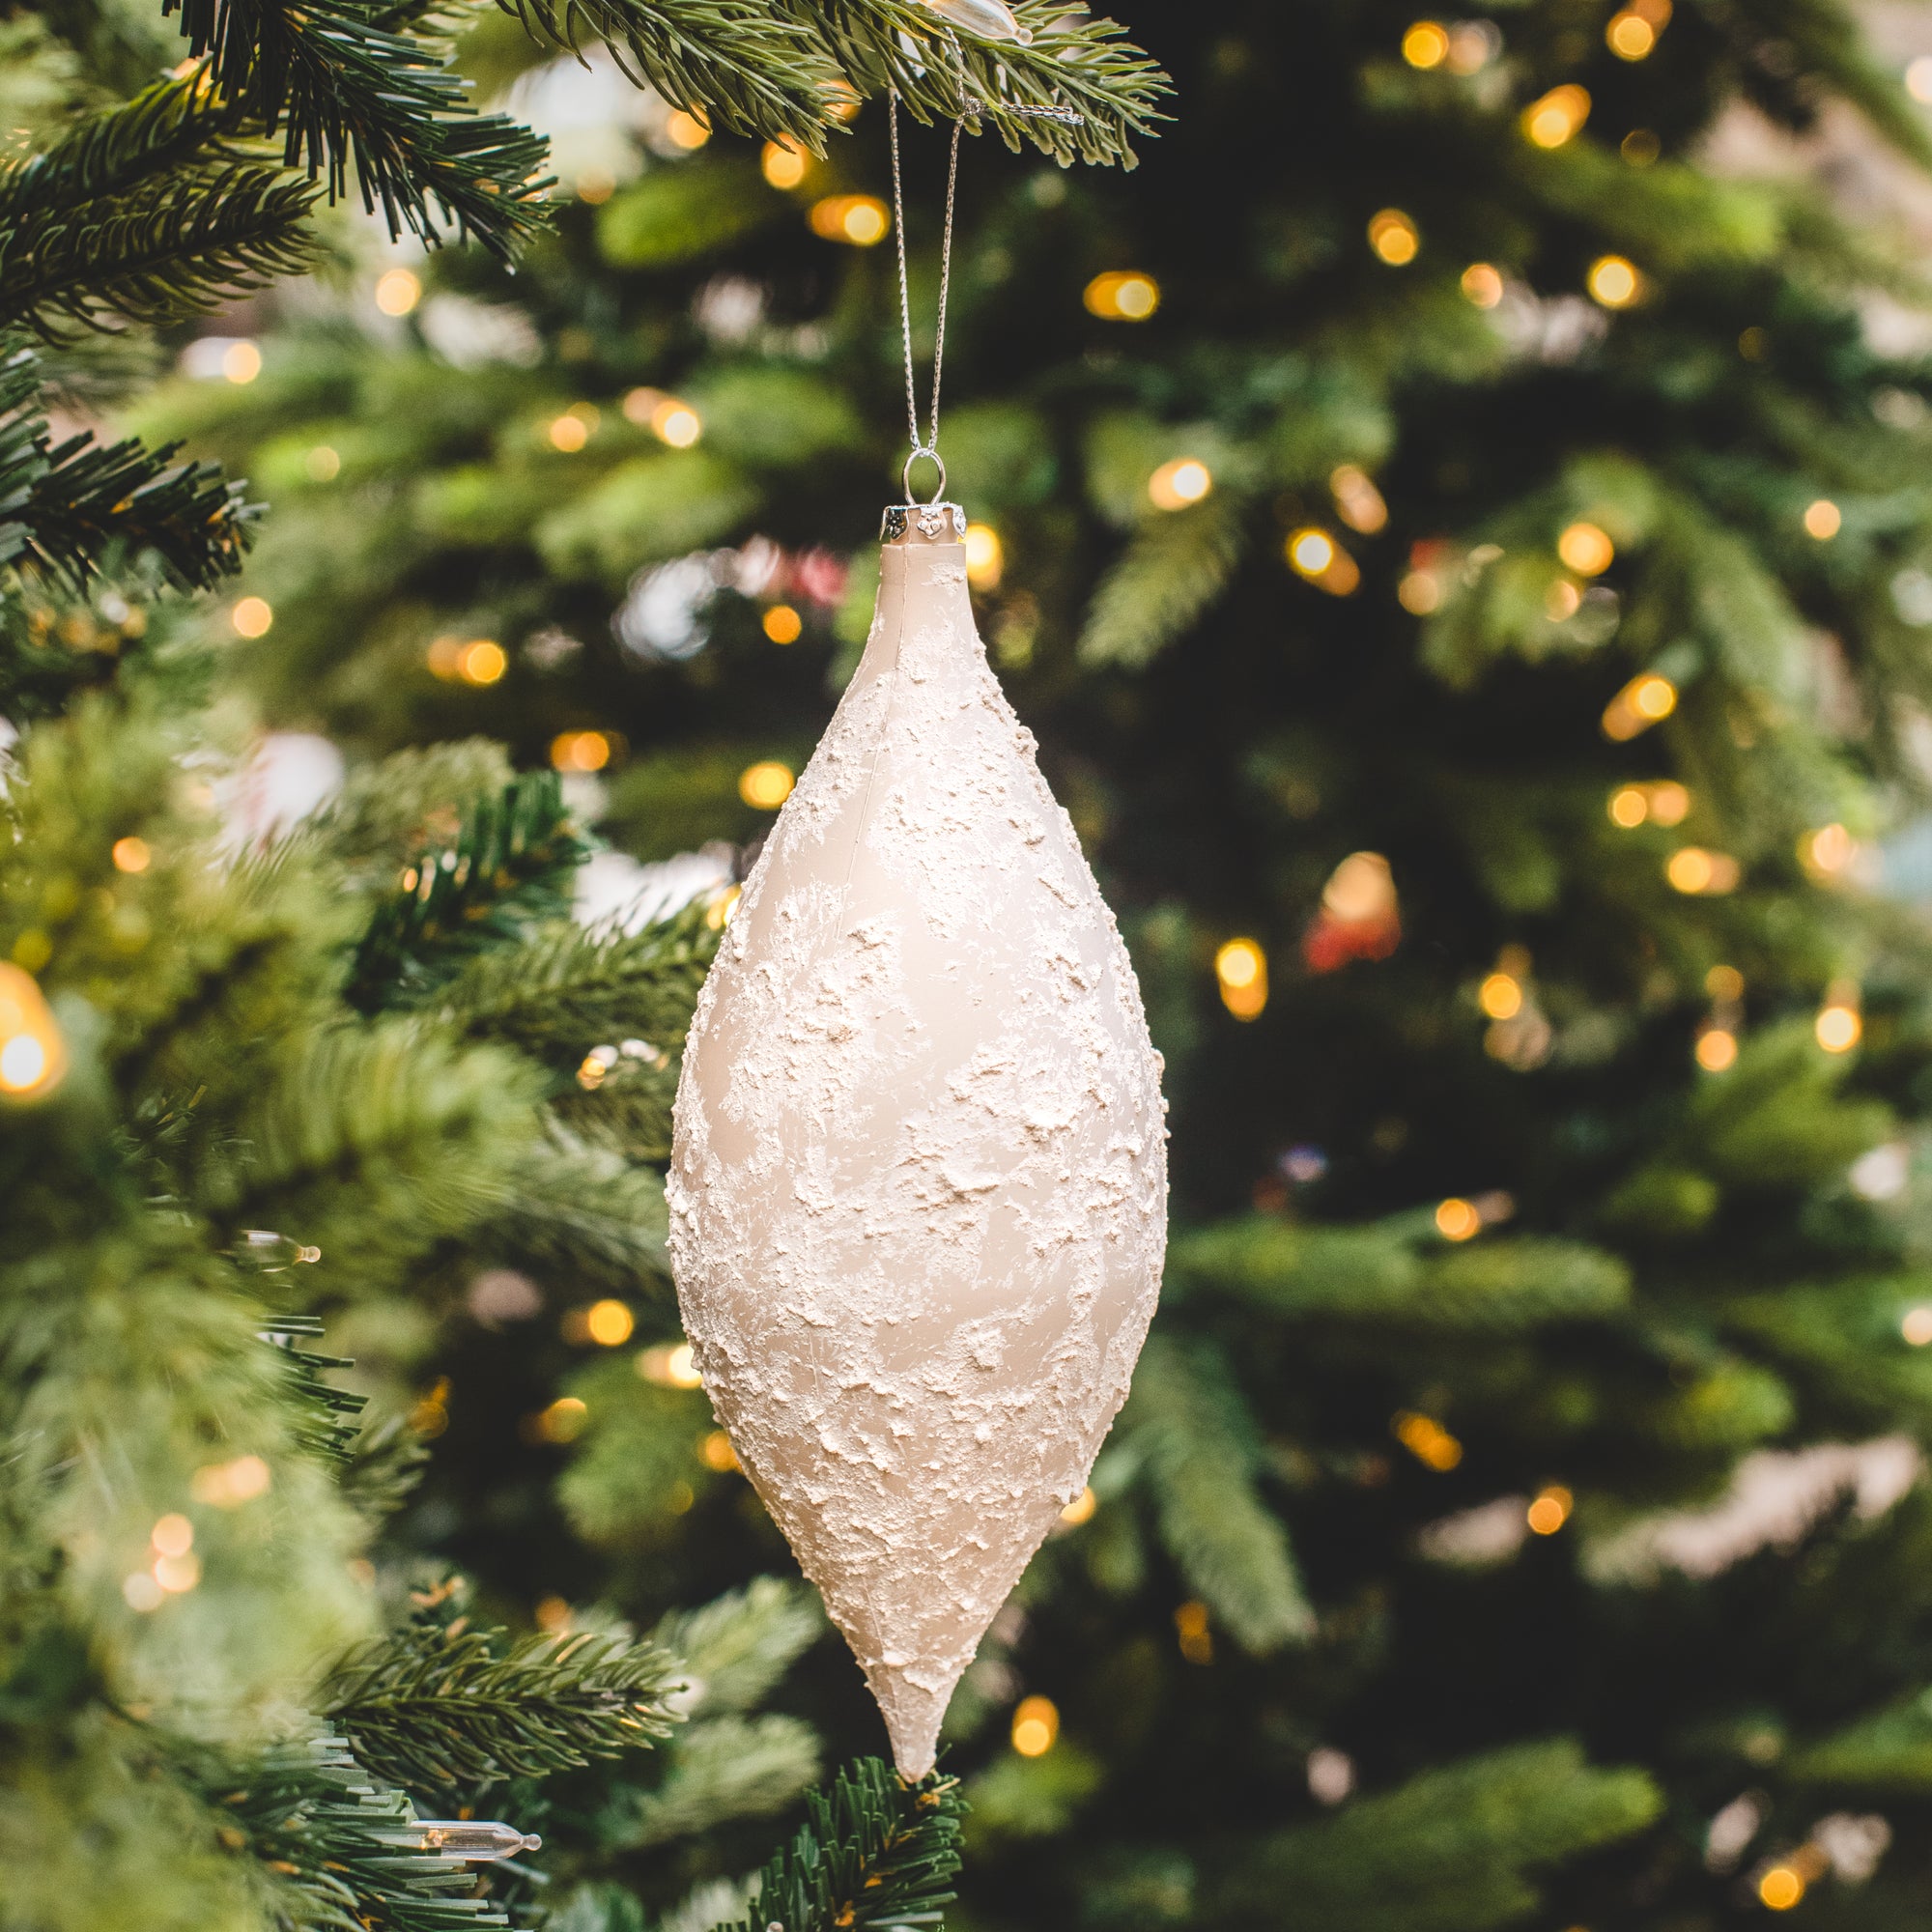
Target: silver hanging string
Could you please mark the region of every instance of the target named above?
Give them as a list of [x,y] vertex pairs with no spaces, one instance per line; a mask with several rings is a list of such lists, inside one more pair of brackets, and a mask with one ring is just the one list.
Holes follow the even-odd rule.
[[901,476],[907,504],[916,502],[911,484],[912,468],[922,456],[930,460],[939,471],[939,484],[930,502],[938,503],[946,489],[946,469],[937,448],[958,165],[963,122],[953,121],[942,245],[942,262],[928,431],[921,438],[914,361],[898,119],[898,98],[895,90],[889,93],[889,125],[906,395],[911,450]]

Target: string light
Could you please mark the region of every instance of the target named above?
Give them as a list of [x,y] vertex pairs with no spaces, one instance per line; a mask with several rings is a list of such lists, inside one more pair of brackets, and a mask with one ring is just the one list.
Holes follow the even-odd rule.
[[766,638],[775,644],[788,645],[796,641],[803,633],[803,620],[796,609],[787,604],[777,604],[765,611],[761,620],[761,628]]
[[1725,964],[1712,966],[1705,978],[1705,990],[1718,1000],[1734,1003],[1743,999],[1746,986],[1745,977],[1735,968]]
[[1421,20],[1410,26],[1405,34],[1402,44],[1403,58],[1413,68],[1426,71],[1439,66],[1447,59],[1451,44],[1449,33],[1442,25],[1433,20]]
[[241,598],[232,608],[228,615],[231,627],[242,639],[253,640],[265,636],[274,623],[273,608],[259,595]]
[[1641,278],[1634,264],[1620,255],[1606,255],[1594,262],[1588,272],[1587,287],[1593,298],[1601,305],[1614,310],[1630,307],[1637,300],[1642,289]]
[[333,481],[339,474],[342,467],[340,454],[332,446],[321,444],[310,447],[304,459],[304,470],[311,480],[323,483]]
[[1601,722],[1605,735],[1616,742],[1628,742],[1673,713],[1678,703],[1678,688],[1668,679],[1652,671],[1638,674],[1620,691],[1605,709]]
[[684,449],[695,445],[701,438],[703,426],[698,413],[689,404],[675,398],[667,397],[655,402],[650,413],[649,425],[653,434],[671,448]]
[[1330,473],[1329,486],[1341,519],[1358,533],[1369,535],[1379,533],[1387,525],[1389,517],[1386,501],[1371,478],[1357,465],[1344,464]]
[[1151,276],[1136,270],[1101,273],[1088,283],[1082,298],[1089,312],[1101,319],[1136,322],[1148,320],[1156,312],[1161,298],[1159,287]]
[[1317,526],[1307,526],[1292,531],[1285,544],[1286,559],[1297,574],[1331,595],[1348,596],[1360,585],[1360,570],[1350,555],[1328,533]]
[[271,1486],[271,1471],[261,1456],[249,1454],[223,1463],[197,1467],[190,1480],[190,1494],[196,1502],[217,1508],[232,1509],[269,1492]]
[[394,318],[406,315],[416,307],[421,296],[421,284],[418,277],[408,269],[396,268],[385,271],[375,284],[374,298],[379,311]]
[[1392,208],[1379,211],[1369,222],[1367,232],[1371,246],[1379,259],[1391,266],[1405,266],[1413,261],[1420,249],[1419,233],[1413,221],[1402,211]]
[[252,340],[241,339],[230,344],[222,354],[220,367],[223,378],[234,384],[246,384],[256,380],[262,371],[263,359],[260,350]]
[[1932,56],[1921,55],[1911,62],[1905,70],[1904,80],[1908,92],[1914,99],[1926,104],[1932,104]]
[[693,1349],[687,1341],[645,1349],[637,1356],[637,1370],[641,1378],[658,1385],[682,1389],[695,1389],[701,1386],[701,1378],[695,1365]]
[[968,525],[964,540],[965,557],[968,582],[974,588],[989,591],[998,587],[1004,573],[1004,547],[997,530],[982,522]]
[[1571,579],[1561,578],[1551,582],[1546,593],[1545,602],[1546,612],[1552,622],[1561,623],[1574,616],[1581,605],[1581,590]]
[[112,863],[118,870],[128,874],[138,874],[146,871],[152,862],[152,852],[146,841],[135,836],[129,835],[115,841],[110,852]]
[[507,671],[508,656],[499,644],[491,639],[472,639],[459,646],[455,659],[456,675],[472,686],[485,687],[499,681]]
[[1208,466],[1198,458],[1184,457],[1168,461],[1153,471],[1147,485],[1147,496],[1156,508],[1171,513],[1205,499],[1213,490],[1213,476]]
[[1814,1032],[1818,1043],[1826,1052],[1835,1055],[1849,1052],[1861,1042],[1863,1031],[1859,992],[1855,983],[1848,980],[1837,980],[1828,989],[1825,1002],[1815,1019]]
[[1922,1348],[1932,1344],[1932,1305],[1921,1304],[1907,1310],[1900,1320],[1900,1331],[1903,1339],[1912,1347]]
[[586,444],[590,434],[588,425],[579,416],[567,413],[554,418],[548,426],[547,433],[549,441],[560,452],[573,453],[581,451]]
[[757,810],[776,810],[785,802],[794,786],[794,775],[788,766],[775,760],[755,762],[741,774],[738,785],[739,795],[745,804]]
[[559,1397],[542,1410],[536,1419],[536,1433],[541,1440],[558,1444],[573,1442],[581,1435],[587,1424],[587,1405],[578,1397]]
[[1706,1071],[1716,1073],[1727,1072],[1737,1062],[1739,1046],[1735,1034],[1725,1027],[1712,1026],[1700,1032],[1695,1042],[1694,1056],[1699,1066]]
[[1547,1486],[1531,1502],[1526,1511],[1527,1527],[1535,1534],[1548,1537],[1556,1534],[1568,1520],[1574,1508],[1574,1500],[1571,1491],[1559,1485]]
[[884,202],[874,195],[847,194],[823,198],[812,206],[810,218],[813,232],[823,239],[865,247],[874,246],[891,232],[891,214]]
[[1567,82],[1551,90],[1523,110],[1521,125],[1529,139],[1540,148],[1553,150],[1562,147],[1580,130],[1587,121],[1592,107],[1591,96],[1582,86]]
[[1757,1887],[1758,1896],[1766,1907],[1775,1911],[1784,1911],[1795,1907],[1804,1897],[1806,1888],[1804,1878],[1789,1865],[1779,1864],[1771,1867],[1761,1875]]
[[668,116],[664,126],[664,137],[671,146],[683,152],[695,152],[704,146],[711,137],[711,128],[703,119],[684,109],[675,109]]
[[699,1446],[699,1459],[708,1467],[721,1473],[726,1473],[740,1469],[741,1465],[727,1434],[722,1430],[713,1430],[706,1435]]
[[1473,305],[1484,310],[1493,309],[1500,304],[1505,291],[1503,277],[1493,265],[1479,261],[1466,268],[1461,278],[1462,293]]
[[785,190],[797,187],[805,179],[810,163],[809,152],[789,139],[767,141],[762,152],[761,164],[764,179],[775,188]]
[[1820,497],[1808,505],[1804,514],[1804,527],[1814,540],[1825,542],[1833,539],[1842,528],[1842,512],[1832,499]]
[[1669,22],[1673,11],[1671,0],[1633,0],[1631,4],[1613,15],[1605,30],[1606,44],[1618,57],[1630,62],[1641,61],[1653,51],[1663,29]]
[[612,1348],[621,1346],[631,1338],[635,1325],[635,1318],[630,1308],[623,1301],[607,1297],[591,1305],[585,1313],[584,1325],[588,1339],[599,1346]]
[[1651,783],[1635,783],[1620,786],[1611,793],[1607,802],[1607,813],[1613,823],[1624,829],[1634,829],[1648,820],[1663,827],[1673,827],[1683,822],[1690,812],[1692,801],[1689,789],[1672,780]]
[[1741,871],[1738,862],[1729,855],[1696,846],[1686,846],[1672,854],[1665,867],[1665,878],[1674,890],[1687,895],[1718,896],[1733,892],[1739,883]]
[[1174,1613],[1179,1648],[1183,1659],[1192,1664],[1205,1665],[1212,1663],[1214,1654],[1209,1612],[1206,1603],[1195,1600],[1179,1605]]
[[612,739],[607,734],[593,729],[557,734],[551,744],[551,763],[558,771],[591,773],[602,770],[610,762],[613,749]]
[[1579,521],[1567,527],[1558,539],[1557,553],[1566,567],[1582,577],[1593,578],[1607,570],[1616,555],[1614,546],[1608,535],[1599,526],[1586,521]]
[[1453,1435],[1433,1418],[1421,1413],[1405,1411],[1393,1418],[1392,1431],[1398,1440],[1426,1466],[1439,1473],[1446,1473],[1460,1464],[1463,1455],[1463,1445]]
[[64,1039],[53,1014],[32,975],[11,961],[0,960],[0,1094],[16,1101],[37,1100],[53,1092],[66,1074],[68,1060]]
[[1023,1698],[1014,1711],[1010,1733],[1011,1746],[1018,1754],[1029,1758],[1042,1756],[1053,1747],[1059,1735],[1060,1719],[1057,1707],[1045,1696],[1034,1695]]
[[1515,1017],[1523,1008],[1524,996],[1520,982],[1512,975],[1499,971],[1486,978],[1479,988],[1478,1001],[1484,1014],[1493,1020],[1505,1020]]
[[1435,1211],[1434,1220],[1438,1232],[1447,1239],[1459,1243],[1474,1237],[1481,1230],[1483,1220],[1472,1203],[1459,1197],[1450,1197],[1441,1202]]
[[1060,1511],[1060,1520],[1069,1527],[1081,1525],[1093,1519],[1097,1509],[1097,1497],[1090,1486],[1083,1489],[1080,1494]]
[[1258,942],[1248,938],[1236,938],[1224,943],[1215,953],[1214,967],[1223,1004],[1235,1018],[1249,1022],[1259,1017],[1269,999],[1266,955]]

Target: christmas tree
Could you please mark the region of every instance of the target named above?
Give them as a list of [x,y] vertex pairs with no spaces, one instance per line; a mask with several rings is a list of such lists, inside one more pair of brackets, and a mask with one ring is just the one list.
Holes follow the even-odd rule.
[[[1129,933],[1169,1072],[1177,1221],[1166,1303],[1114,1439],[956,1700],[950,1763],[971,1797],[963,1925],[1715,1926],[1768,1908],[1889,1927],[1922,1898],[1929,1636],[1915,1588],[1932,1525],[1918,1476],[1932,1316],[1916,1177],[1926,1020],[1922,924],[1888,889],[1882,840],[1917,810],[1927,595],[1926,398],[1912,264],[1801,174],[1721,169],[1723,156],[1860,128],[1905,172],[1932,161],[1913,96],[1838,5],[1537,1],[1450,21],[1331,0],[1301,7],[1136,8],[1133,32],[1176,74],[1177,113],[1133,174],[1065,173],[980,140],[965,156],[941,445],[968,511],[984,632]],[[364,757],[486,731],[562,774],[586,822],[641,863],[713,845],[714,859],[633,883],[725,890],[826,719],[868,615],[867,541],[905,453],[883,112],[867,106],[820,158],[788,137],[762,146],[573,66],[533,69],[496,32],[471,56],[555,133],[554,165],[575,192],[510,279],[477,254],[380,259],[345,294],[226,321],[250,381],[183,380],[139,412],[276,497],[224,656],[281,724],[325,730]],[[448,1425],[391,1546],[459,1562],[512,1623],[606,1604],[639,1625],[786,1564],[705,1417],[664,1303],[604,1345],[593,1303],[519,1321],[473,1278],[453,1320],[390,1344]],[[560,1826],[584,1928],[752,1863],[737,1829],[683,1833],[679,1787],[592,1772]],[[854,1672],[826,1645],[792,1679],[794,1713],[731,1723],[691,1771],[735,1818],[789,1804],[811,1772],[764,1772],[799,1714],[842,1749],[878,1741]],[[942,145],[909,139],[915,314],[935,311]],[[638,1077],[619,1051],[584,1065],[585,1092]]]
[[[0,888],[0,1413],[7,1451],[0,1490],[0,1925],[25,1932],[120,1927],[638,1925],[635,1898],[583,1881],[583,1847],[620,1846],[650,1863],[667,1901],[690,1885],[689,1840],[790,1804],[818,1777],[818,1741],[799,1718],[755,1714],[820,1623],[795,1588],[770,1580],[702,1600],[642,1636],[610,1605],[530,1616],[454,1572],[435,1533],[385,1537],[459,1400],[447,1376],[396,1400],[453,1309],[497,1327],[540,1311],[539,1274],[597,1295],[568,1325],[614,1348],[663,1276],[662,1155],[669,1094],[664,1040],[681,1037],[724,905],[582,925],[571,911],[590,842],[554,772],[518,773],[482,739],[398,753],[290,806],[288,757],[257,751],[185,595],[234,576],[257,511],[213,465],[86,426],[154,354],[148,335],[304,265],[322,244],[314,217],[352,185],[395,234],[477,242],[506,265],[544,222],[543,140],[509,117],[475,114],[446,56],[453,14],[190,9],[177,71],[146,86],[166,24],[85,8],[0,22],[14,150],[0,167],[0,711],[8,748]],[[1048,149],[1112,156],[1156,76],[1102,24],[1057,17],[999,67],[902,5],[788,13],[702,5],[609,11],[598,22],[658,85],[721,122],[816,145],[855,90],[892,85],[931,113],[990,91],[985,121],[1024,131],[1029,102],[1077,97],[1080,122],[1041,121]],[[806,1928],[938,1918],[957,1859],[954,1781],[904,1782],[867,1757],[809,1797],[808,1816],[759,1873],[743,1854],[678,1908],[694,1926],[737,1915]],[[571,1440],[586,1406],[562,1394],[522,1419],[531,1443]],[[353,1332],[367,1344],[356,1392],[333,1345]],[[554,1814],[562,1856],[529,1863]],[[525,24],[555,41],[571,23],[534,11]]]

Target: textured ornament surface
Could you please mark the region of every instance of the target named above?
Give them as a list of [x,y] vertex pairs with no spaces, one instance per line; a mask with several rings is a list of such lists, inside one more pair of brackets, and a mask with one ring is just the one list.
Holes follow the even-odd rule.
[[672,1265],[696,1365],[743,1465],[864,1666],[907,1776],[929,1770],[946,1703],[983,1634],[1064,1505],[1077,1496],[1122,1400],[1154,1308],[1165,1245],[1166,1153],[1159,1072],[1128,957],[1074,836],[988,666],[974,626],[960,543],[918,541],[885,547],[879,605],[862,665],[751,874],[697,1008],[679,1082],[669,1190]]

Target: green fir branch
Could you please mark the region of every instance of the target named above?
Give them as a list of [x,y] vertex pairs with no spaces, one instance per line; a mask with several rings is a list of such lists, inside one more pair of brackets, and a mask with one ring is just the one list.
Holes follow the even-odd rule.
[[937,1927],[954,1894],[949,1888],[959,1867],[958,1843],[964,1808],[955,1780],[932,1773],[918,1784],[909,1784],[881,1760],[867,1757],[840,1771],[829,1791],[815,1791],[808,1797],[808,1822],[762,1870],[747,1917],[717,1932],[856,1932],[858,1928],[920,1924]]
[[329,0],[297,9],[266,0],[164,0],[163,15],[179,12],[193,54],[209,56],[208,72],[219,96],[250,128],[281,140],[283,162],[323,183],[331,202],[345,195],[353,170],[365,209],[381,207],[392,237],[406,230],[434,244],[447,223],[506,260],[542,226],[548,143],[506,116],[478,114],[468,104],[468,83],[451,66],[446,15],[433,14],[429,33],[398,33],[375,24],[383,14],[354,0]]
[[669,1695],[678,1688],[674,1662],[657,1644],[586,1634],[534,1637],[504,1647],[503,1633],[471,1631],[460,1620],[449,1626],[419,1620],[361,1649],[337,1667],[319,1707],[351,1739],[357,1757],[380,1776],[418,1793],[515,1777],[540,1777],[646,1746],[668,1735],[674,1721]]
[[1081,660],[1090,666],[1114,665],[1140,669],[1197,620],[1226,587],[1242,556],[1244,507],[1231,492],[1220,492],[1195,506],[1147,518],[1096,588],[1079,645]]
[[556,774],[542,771],[517,779],[498,795],[472,803],[453,843],[440,853],[427,852],[380,904],[357,951],[347,990],[351,1003],[364,1012],[419,1005],[478,953],[506,940],[518,939],[532,924],[567,916],[574,874],[589,851],[568,812]]
[[151,450],[133,439],[105,446],[84,434],[53,445],[40,403],[39,361],[30,350],[18,350],[0,361],[0,565],[14,564],[83,591],[110,558],[153,555],[169,582],[182,589],[205,588],[239,570],[254,511],[243,502],[241,486],[227,482],[213,463],[172,464],[175,443]]

